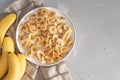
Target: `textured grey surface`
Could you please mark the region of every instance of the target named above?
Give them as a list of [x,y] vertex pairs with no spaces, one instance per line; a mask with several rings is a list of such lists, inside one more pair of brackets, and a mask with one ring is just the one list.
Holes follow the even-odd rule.
[[[120,0],[45,0],[45,6],[49,6],[58,8],[63,10],[70,16],[72,20],[75,25],[76,29],[76,37],[77,35],[76,41],[76,45],[74,49],[72,54],[66,61],[70,69],[71,73],[73,76],[73,80],[120,80],[120,48],[120,23]],[[9,4],[15,0],[0,0],[0,12]]]

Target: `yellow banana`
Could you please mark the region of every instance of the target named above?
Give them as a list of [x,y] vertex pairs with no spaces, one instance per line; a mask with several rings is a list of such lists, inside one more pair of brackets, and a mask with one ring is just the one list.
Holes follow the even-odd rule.
[[17,55],[20,61],[20,76],[19,80],[21,80],[21,79],[24,74],[26,67],[26,60],[24,55],[19,53]]
[[14,41],[13,40],[10,36],[6,36],[4,39],[3,45],[2,48],[2,52],[14,52],[15,51],[14,48]]
[[13,53],[9,53],[11,54],[8,54],[8,70],[9,68],[8,73],[4,80],[19,80],[20,75],[19,77],[20,71],[20,62],[16,54]]
[[7,59],[8,53],[6,52],[4,53],[2,53],[2,55],[0,59],[0,79],[4,76],[8,69]]
[[14,43],[11,37],[5,37],[4,40],[3,45],[2,49],[3,47],[2,52],[2,54],[0,58],[0,80],[2,78],[7,71],[8,69],[8,60],[7,62],[8,58],[8,53],[10,52],[14,52]]
[[0,48],[1,48],[4,37],[6,33],[9,28],[14,22],[16,18],[16,14],[8,14],[8,15],[4,17],[4,18],[0,20]]

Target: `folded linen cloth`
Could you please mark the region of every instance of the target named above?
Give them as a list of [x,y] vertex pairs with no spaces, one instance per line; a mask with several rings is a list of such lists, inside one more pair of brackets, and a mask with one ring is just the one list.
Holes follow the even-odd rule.
[[[28,61],[27,60],[27,64],[25,73],[22,79],[23,80],[72,80],[71,76],[69,72],[68,67],[67,67],[65,62],[62,62],[53,66],[49,67],[44,67],[36,65]],[[10,5],[1,13],[0,14],[0,18],[4,17],[5,15],[9,13],[13,13],[17,14],[17,18],[15,23],[10,28],[6,34],[7,35],[11,36],[14,40],[15,44],[15,49],[17,54],[19,51],[16,44],[16,38],[15,40],[16,33],[16,29],[19,22],[22,17],[29,11],[33,9],[38,7],[42,7],[43,5],[43,1],[41,0],[17,0],[15,1]]]

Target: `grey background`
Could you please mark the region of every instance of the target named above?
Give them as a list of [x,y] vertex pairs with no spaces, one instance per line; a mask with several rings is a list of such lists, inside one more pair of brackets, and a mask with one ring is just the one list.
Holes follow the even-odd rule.
[[[65,13],[69,15],[75,25],[76,31],[76,44],[72,53],[68,59],[66,61],[74,80],[120,80],[120,0],[45,0],[44,2],[46,7],[47,6],[58,8],[64,10]],[[4,9],[11,3],[15,0],[0,0],[0,13]]]

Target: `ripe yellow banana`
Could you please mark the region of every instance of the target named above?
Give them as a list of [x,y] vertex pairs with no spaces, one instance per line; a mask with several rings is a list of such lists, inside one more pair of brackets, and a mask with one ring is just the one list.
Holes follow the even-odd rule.
[[24,55],[19,53],[17,55],[20,61],[20,76],[19,80],[21,80],[22,76],[23,76],[26,69],[26,60]]
[[12,53],[8,54],[8,70],[9,68],[8,73],[4,80],[19,80],[19,79],[20,75],[19,77],[21,67],[20,69],[20,62],[16,54]]
[[10,36],[6,36],[4,39],[3,45],[2,48],[2,52],[14,52],[15,51],[14,48],[14,41],[13,40]]
[[2,53],[2,55],[0,59],[0,79],[4,76],[8,69],[7,59],[8,53],[6,52],[4,53]]
[[16,14],[8,14],[8,15],[4,17],[4,18],[0,20],[0,48],[1,48],[4,37],[6,33],[9,28],[14,22],[16,18]]
[[10,52],[14,52],[14,45],[13,41],[11,37],[5,37],[3,43],[3,48],[2,46],[3,50],[2,48],[2,54],[0,58],[0,80],[2,78],[7,71],[8,69],[8,53]]

